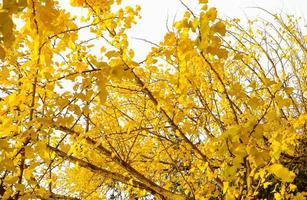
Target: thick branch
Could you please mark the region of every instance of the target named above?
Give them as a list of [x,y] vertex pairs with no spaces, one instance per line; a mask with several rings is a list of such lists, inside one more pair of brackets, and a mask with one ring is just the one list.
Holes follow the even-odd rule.
[[[146,188],[150,188],[150,191],[153,191],[163,196],[168,199],[176,199],[180,200],[181,199],[185,199],[184,197],[178,194],[177,194],[165,189],[146,177],[134,168],[129,164],[120,158],[120,157],[112,155],[112,152],[107,149],[103,146],[101,144],[97,145],[97,142],[92,139],[88,137],[84,137],[88,143],[89,144],[93,146],[97,146],[97,149],[106,156],[110,158],[116,163],[122,167],[126,170],[143,184]],[[63,131],[72,135],[79,136],[80,134],[66,127],[60,126],[62,127],[56,127],[56,129]]]

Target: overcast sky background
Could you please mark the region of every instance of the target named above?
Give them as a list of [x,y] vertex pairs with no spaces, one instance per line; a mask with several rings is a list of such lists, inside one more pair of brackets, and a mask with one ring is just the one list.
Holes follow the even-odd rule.
[[[131,30],[127,31],[130,38],[130,47],[136,51],[136,61],[140,61],[144,59],[147,53],[152,47],[150,44],[139,40],[133,39],[133,37],[145,39],[158,44],[163,38],[167,30],[167,21],[170,28],[174,20],[179,20],[186,9],[178,0],[123,0],[123,6],[128,5],[141,5],[141,13],[142,19],[139,19],[137,24],[133,26]],[[280,13],[291,14],[302,17],[302,25],[307,25],[307,0],[209,0],[209,7],[216,7],[218,11],[218,16],[221,18],[239,18],[243,24],[247,18],[255,19],[256,18],[263,18],[268,19],[268,15],[259,9],[253,8],[251,7],[260,7],[274,13]],[[59,2],[70,10],[75,15],[85,14],[84,11],[79,8],[69,6],[69,0],[60,0]],[[182,0],[190,9],[196,12],[199,11],[198,0]],[[88,38],[88,32],[82,35],[87,37],[84,38]],[[305,33],[307,34],[306,28],[305,26]]]
[[[162,40],[166,30],[166,22],[168,18],[170,27],[174,18],[179,19],[185,9],[182,5],[179,0],[123,0],[124,3],[129,1],[129,5],[139,4],[142,8],[141,13],[142,19],[139,20],[137,26],[136,24],[128,34],[132,37],[143,38],[157,43]],[[260,7],[272,12],[292,14],[303,17],[306,25],[307,23],[307,0],[209,0],[209,6],[213,6],[217,8],[219,17],[229,17],[238,18],[244,21],[247,17],[252,18],[267,17],[264,12],[252,7]],[[131,40],[130,44],[133,49],[136,49],[137,58],[141,58],[144,57],[151,47],[150,45],[138,40]],[[182,0],[193,10],[197,11],[197,4],[198,0]]]

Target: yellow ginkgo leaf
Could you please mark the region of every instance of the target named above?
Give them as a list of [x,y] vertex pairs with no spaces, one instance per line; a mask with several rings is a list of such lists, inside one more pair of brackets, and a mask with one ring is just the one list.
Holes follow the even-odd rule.
[[107,80],[105,76],[101,73],[98,75],[97,76],[97,85],[100,91],[99,90],[99,94],[98,96],[101,104],[105,103],[107,98],[108,93],[106,89],[106,82]]
[[212,30],[216,32],[217,32],[223,36],[225,36],[226,32],[226,25],[222,22],[220,21],[218,22],[212,26]]
[[288,170],[287,168],[280,164],[274,164],[269,167],[269,172],[275,175],[276,176],[284,182],[292,182],[294,180],[295,176],[296,176],[294,172]]
[[210,21],[214,21],[216,19],[217,15],[217,9],[215,7],[211,7],[213,8],[210,8],[206,14],[208,18]]
[[200,1],[198,2],[203,4],[208,3],[208,0],[198,0]]

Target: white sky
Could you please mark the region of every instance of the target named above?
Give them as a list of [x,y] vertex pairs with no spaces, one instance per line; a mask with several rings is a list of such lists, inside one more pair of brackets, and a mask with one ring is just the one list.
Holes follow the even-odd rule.
[[[128,5],[132,6],[137,4],[141,6],[141,13],[142,19],[138,20],[138,23],[131,28],[128,33],[130,37],[130,47],[136,51],[136,61],[140,61],[144,59],[147,53],[151,49],[152,45],[139,40],[133,39],[133,37],[145,39],[153,42],[158,43],[162,40],[167,30],[166,25],[168,20],[168,25],[171,29],[174,19],[178,20],[185,11],[185,7],[181,4],[179,0],[123,0],[123,6]],[[226,17],[239,18],[243,24],[247,17],[250,18],[267,18],[268,16],[264,12],[252,7],[261,7],[271,12],[292,14],[303,17],[303,24],[307,25],[307,0],[209,0],[209,6],[217,8],[219,17]],[[197,8],[198,0],[181,0],[193,10],[197,12],[199,9]],[[78,15],[84,13],[80,8],[70,8],[72,13]],[[69,7],[69,0],[60,0],[61,4]],[[88,36],[85,32],[84,36]]]
[[[171,27],[171,23],[175,16],[178,20],[180,16],[186,9],[181,5],[179,0],[125,0],[129,2],[129,5],[139,4],[142,8],[141,13],[142,17],[129,33],[131,37],[143,38],[157,43],[163,39],[164,34],[166,31],[166,21],[169,20],[169,27]],[[305,21],[304,25],[307,24],[307,0],[209,0],[209,6],[213,6],[217,8],[220,17],[233,17],[242,19],[246,19],[247,15],[250,18],[261,17],[265,17],[264,13],[257,9],[247,7],[260,7],[273,12],[292,14],[304,17]],[[150,45],[138,40],[131,40],[130,44],[132,48],[137,50],[136,54],[138,59],[143,58],[151,47]],[[197,10],[196,5],[199,0],[182,0],[193,10]]]

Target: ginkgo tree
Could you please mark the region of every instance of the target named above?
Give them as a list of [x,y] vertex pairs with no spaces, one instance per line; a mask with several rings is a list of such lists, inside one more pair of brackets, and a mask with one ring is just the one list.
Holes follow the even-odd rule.
[[187,9],[182,18],[176,22],[160,43],[155,44],[143,61],[135,61],[134,52],[130,47],[127,32],[139,18],[140,7],[122,6],[121,0],[70,0],[71,6],[78,7],[87,13],[74,16],[56,0],[3,0],[0,14],[0,199],[204,199],[303,199],[306,195],[306,164],[307,54],[306,37],[298,20],[292,16],[282,16],[263,11],[273,20],[250,20],[247,25],[242,25],[239,19],[224,20],[217,17],[217,9],[208,7],[206,0],[199,0],[199,11],[193,11],[182,2]]

